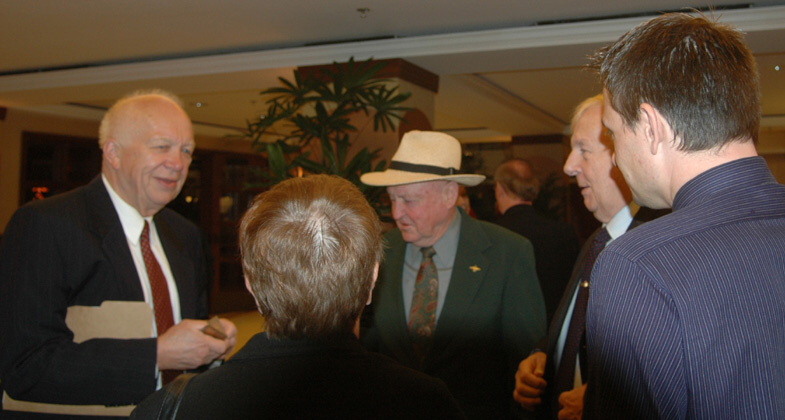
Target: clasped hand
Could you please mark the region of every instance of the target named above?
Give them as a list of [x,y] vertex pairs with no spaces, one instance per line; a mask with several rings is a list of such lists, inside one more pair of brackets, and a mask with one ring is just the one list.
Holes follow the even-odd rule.
[[543,378],[547,356],[544,352],[535,352],[525,359],[521,361],[515,376],[515,389],[513,395],[514,400],[518,402],[523,408],[529,411],[534,411],[542,402],[541,397],[548,383]]
[[208,322],[202,320],[186,319],[170,328],[157,339],[157,363],[160,370],[181,370],[194,369],[198,367],[226,357],[232,350],[236,342],[237,328],[231,321],[224,319],[219,320],[225,332],[227,337],[223,340],[212,337],[202,331]]

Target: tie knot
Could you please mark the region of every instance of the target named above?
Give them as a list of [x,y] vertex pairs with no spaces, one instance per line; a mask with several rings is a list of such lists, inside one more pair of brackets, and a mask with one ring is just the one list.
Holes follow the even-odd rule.
[[432,246],[427,247],[421,248],[421,252],[424,260],[426,259],[430,259],[434,256],[436,252]]
[[142,232],[140,236],[140,240],[148,240],[149,242],[149,233],[150,227],[149,229],[149,224],[146,219],[145,221],[144,219],[144,226]]

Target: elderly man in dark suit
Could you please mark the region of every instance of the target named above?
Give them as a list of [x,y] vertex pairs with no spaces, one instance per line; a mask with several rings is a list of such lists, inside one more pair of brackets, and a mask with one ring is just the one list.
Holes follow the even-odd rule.
[[[82,188],[19,208],[7,226],[0,254],[0,358],[2,386],[13,399],[47,403],[79,405],[130,405],[138,402],[179,372],[210,363],[228,353],[234,345],[236,329],[228,320],[221,321],[227,337],[219,340],[202,332],[207,322],[193,318],[206,318],[207,271],[204,241],[197,227],[164,206],[177,196],[185,181],[194,148],[192,125],[175,96],[162,91],[137,92],[122,99],[110,108],[100,126],[99,144],[103,151],[102,175]],[[126,339],[95,338],[77,344],[65,320],[70,306],[98,306],[107,301],[147,301],[155,317],[150,338]],[[3,417],[33,418],[37,414],[5,411]]]
[[460,174],[461,148],[457,139],[443,133],[414,131],[405,134],[387,171],[364,174],[361,179],[364,184],[387,187],[397,228],[385,235],[388,246],[373,301],[373,321],[364,338],[369,347],[391,356],[406,365],[443,379],[470,419],[501,419],[511,415],[513,403],[509,393],[518,361],[527,355],[544,332],[544,306],[535,271],[532,247],[528,240],[499,226],[473,219],[456,208],[459,184],[473,186],[483,181],[484,176]]
[[541,419],[569,419],[580,418],[583,406],[587,370],[584,333],[587,294],[591,280],[589,274],[599,249],[638,225],[659,215],[649,209],[641,208],[631,201],[631,192],[620,172],[612,163],[613,143],[604,133],[602,122],[602,94],[587,99],[576,108],[572,121],[571,152],[564,166],[565,173],[575,178],[581,190],[585,206],[604,225],[590,237],[579,254],[571,279],[563,295],[549,328],[547,337],[539,343],[539,349],[521,362],[516,375],[514,398],[526,409],[533,412]]
[[506,161],[497,168],[494,174],[494,189],[497,209],[501,216],[494,222],[529,239],[534,247],[536,269],[546,307],[546,321],[550,322],[568,283],[579,249],[578,239],[573,227],[568,223],[547,217],[539,213],[532,204],[540,192],[540,183],[533,171],[531,164],[525,159],[515,158]]

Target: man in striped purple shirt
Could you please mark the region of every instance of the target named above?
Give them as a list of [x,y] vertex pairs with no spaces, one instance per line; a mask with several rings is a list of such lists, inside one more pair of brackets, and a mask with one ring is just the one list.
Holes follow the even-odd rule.
[[584,419],[764,419],[785,418],[785,274],[785,186],[778,184],[756,150],[760,113],[760,97],[755,62],[739,31],[702,16],[668,13],[644,23],[595,55],[593,65],[599,72],[604,88],[603,123],[614,138],[615,162],[626,179],[638,204],[653,208],[673,208],[673,212],[628,233],[605,248],[595,264],[587,318],[589,384],[585,398]]

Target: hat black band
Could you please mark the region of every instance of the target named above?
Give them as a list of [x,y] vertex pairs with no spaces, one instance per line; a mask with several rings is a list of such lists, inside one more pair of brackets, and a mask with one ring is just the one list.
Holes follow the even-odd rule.
[[423,173],[427,173],[439,175],[451,175],[458,174],[459,170],[452,168],[446,168],[429,165],[415,164],[397,161],[391,161],[388,169],[391,169],[409,172]]

